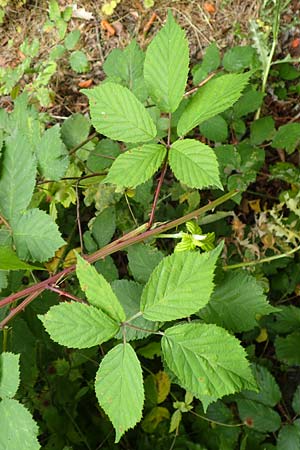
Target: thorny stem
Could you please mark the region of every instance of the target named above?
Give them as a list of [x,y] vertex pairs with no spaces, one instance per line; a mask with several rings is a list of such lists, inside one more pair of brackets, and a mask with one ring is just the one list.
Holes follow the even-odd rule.
[[[196,210],[184,216],[169,222],[154,224],[151,229],[147,229],[147,223],[137,229],[132,231],[85,258],[89,263],[93,263],[127,247],[136,243],[141,242],[155,235],[159,234],[176,227],[190,220],[195,219],[209,211],[213,210],[218,206],[235,196],[238,192],[238,190],[233,190],[219,198]],[[27,297],[24,301],[13,310],[0,324],[0,329],[16,314],[19,312],[36,297],[51,285],[55,285],[59,279],[64,278],[77,270],[75,264],[42,281],[0,300],[0,307],[3,307],[8,304],[12,303],[20,298]]]
[[87,303],[84,300],[58,288],[54,286],[49,285],[48,287],[47,285],[47,289],[52,291],[64,297],[69,298],[77,302],[83,303]]

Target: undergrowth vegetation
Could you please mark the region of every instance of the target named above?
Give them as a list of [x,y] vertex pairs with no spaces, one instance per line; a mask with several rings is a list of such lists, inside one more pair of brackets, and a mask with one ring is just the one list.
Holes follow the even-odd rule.
[[[47,27],[56,27],[61,43],[50,52],[47,60],[38,61],[39,42],[25,40],[21,50],[25,57],[19,67],[0,70],[1,92],[13,98],[13,110],[0,109],[0,421],[0,449],[63,449],[98,449],[283,450],[300,448],[300,342],[299,323],[300,178],[299,159],[300,127],[296,116],[281,124],[268,109],[268,95],[295,104],[299,90],[297,61],[288,55],[284,60],[275,60],[283,3],[266,1],[263,20],[251,24],[253,41],[220,52],[215,42],[208,46],[202,60],[191,67],[188,39],[171,12],[144,52],[134,39],[125,49],[113,49],[103,64],[105,79],[97,87],[81,89],[89,103],[89,114],[74,113],[57,124],[42,108],[50,104],[55,94],[47,88],[60,58],[66,58],[75,72],[89,71],[89,61],[78,47],[80,31],[66,32],[71,12],[50,0]],[[22,89],[21,79],[29,73],[31,81]],[[107,2],[112,9],[118,2]]]

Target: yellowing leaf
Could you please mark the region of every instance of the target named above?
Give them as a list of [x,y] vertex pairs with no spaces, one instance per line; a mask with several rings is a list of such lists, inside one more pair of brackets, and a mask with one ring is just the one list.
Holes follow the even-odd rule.
[[157,402],[158,404],[163,402],[167,397],[170,391],[171,383],[171,382],[167,373],[163,371],[159,371],[155,376],[155,379],[157,391]]

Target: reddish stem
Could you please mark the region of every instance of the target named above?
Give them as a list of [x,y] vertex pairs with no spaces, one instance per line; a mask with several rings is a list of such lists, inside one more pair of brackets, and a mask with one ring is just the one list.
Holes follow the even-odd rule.
[[168,164],[167,159],[168,161],[168,156],[166,156],[162,169],[161,173],[156,189],[152,207],[148,224],[148,229],[150,229],[154,221],[155,213],[156,208],[160,192],[165,176],[167,170]]

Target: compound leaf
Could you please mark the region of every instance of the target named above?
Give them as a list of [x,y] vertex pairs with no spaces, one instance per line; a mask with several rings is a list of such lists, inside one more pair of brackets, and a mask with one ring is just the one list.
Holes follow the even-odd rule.
[[256,384],[246,358],[246,353],[236,338],[223,329],[215,325],[211,325],[198,323],[185,323],[167,329],[162,339],[162,348],[164,357],[167,365],[178,378],[181,384],[200,399],[208,396],[216,399],[245,389],[256,389]]
[[20,380],[19,365],[19,359],[20,355],[12,354],[14,353],[5,352],[0,355],[0,398],[9,398],[13,397],[16,393],[19,385]]
[[79,255],[77,255],[77,259],[76,274],[79,280],[81,288],[86,294],[89,303],[95,307],[100,309],[112,319],[118,322],[125,321],[126,316],[124,310],[109,284],[101,274],[97,272],[97,270]]
[[164,159],[166,154],[166,150],[164,146],[156,144],[147,144],[140,147],[129,150],[119,156],[113,163],[105,180],[105,183],[111,183],[121,187],[131,187],[133,188],[145,182],[158,170]]
[[219,170],[216,156],[213,150],[206,145],[193,139],[187,139],[183,140],[179,140],[173,143],[169,154],[169,160],[171,168],[177,178],[182,182],[190,187],[195,188],[202,189],[210,186],[214,186],[223,189],[219,176]]
[[46,212],[38,209],[32,209],[27,211],[16,221],[12,223],[13,234],[13,238],[17,249],[17,253],[20,258],[26,260],[30,260],[45,261],[54,256],[56,250],[65,243],[61,236],[57,226]]
[[178,123],[177,131],[179,136],[183,136],[199,124],[224,111],[233,105],[237,101],[241,94],[249,79],[250,73],[249,72],[242,74],[226,74],[212,80],[199,89],[184,111]]
[[53,180],[59,180],[65,173],[67,169],[69,162],[68,153],[66,148],[64,144],[61,139],[59,125],[56,125],[45,131],[40,142],[38,143],[37,148],[37,152],[38,166],[41,173],[43,177]]
[[213,281],[215,265],[220,252],[209,252],[201,254],[194,252],[178,252],[163,259],[152,273],[143,291],[141,299],[141,310],[146,319],[154,321],[169,321],[186,317],[196,312],[204,306],[209,301],[214,285]]
[[243,271],[226,273],[220,284],[216,286],[209,303],[198,315],[208,323],[214,323],[231,331],[236,332],[248,331],[257,326],[257,316],[266,315],[278,311],[268,303],[261,286],[255,278]]
[[140,101],[131,93],[129,89],[115,83],[108,82],[93,89],[83,91],[89,98],[92,123],[97,131],[112,139],[131,143],[151,141],[156,135],[156,128],[152,119]]
[[144,76],[151,98],[163,112],[174,112],[178,106],[183,97],[187,81],[189,62],[189,49],[187,40],[184,32],[175,21],[171,13],[169,12],[168,18],[164,27],[160,30],[147,49],[144,66]]
[[99,345],[113,337],[119,330],[119,325],[103,312],[95,307],[76,302],[65,302],[51,307],[45,315],[38,316],[52,339],[62,345],[73,348],[88,348],[95,345]]
[[96,395],[100,405],[109,417],[112,422],[116,432],[115,442],[119,442],[122,435],[130,428],[134,427],[139,420],[141,419],[144,399],[144,394],[142,374],[140,363],[131,345],[127,344],[120,344],[116,346],[106,354],[101,363],[96,376],[95,387]]
[[0,402],[1,429],[0,438],[0,449],[9,449],[36,450],[40,449],[40,445],[37,439],[38,431],[38,426],[31,416],[28,410],[24,406],[14,399],[5,399]]
[[18,217],[22,211],[26,209],[31,199],[34,190],[36,170],[36,163],[33,155],[32,148],[28,139],[20,133],[7,137],[1,167],[0,190],[0,212],[9,222],[14,218]]

